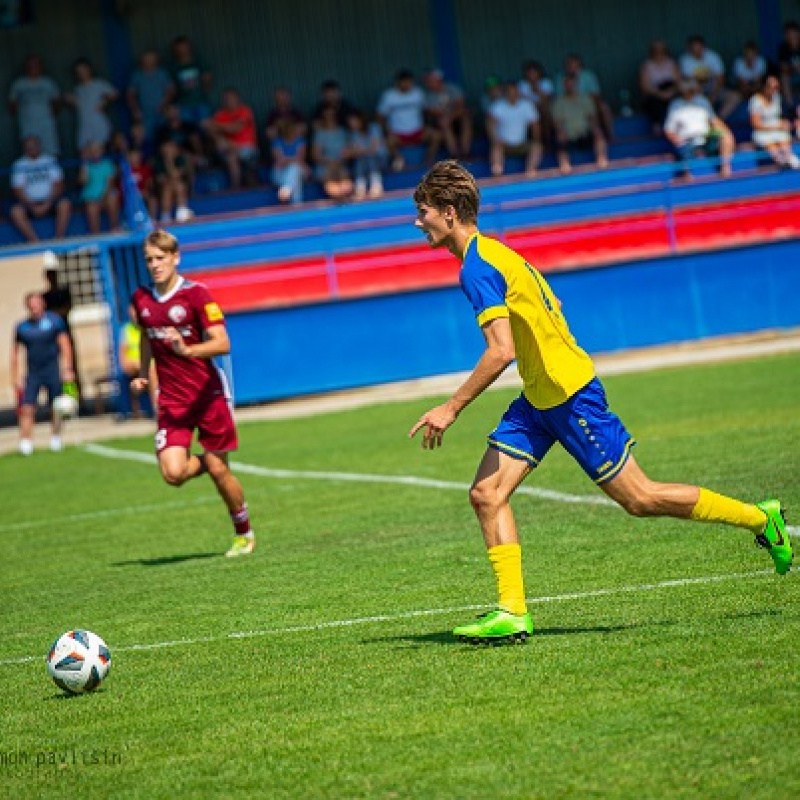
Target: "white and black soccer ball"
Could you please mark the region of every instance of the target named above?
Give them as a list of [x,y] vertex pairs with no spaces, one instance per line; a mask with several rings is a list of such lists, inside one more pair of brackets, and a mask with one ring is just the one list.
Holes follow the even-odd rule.
[[64,393],[53,398],[53,411],[59,416],[65,419],[71,418],[77,415],[79,408],[77,399],[71,395]]
[[76,629],[65,633],[54,642],[47,657],[47,668],[50,676],[58,687],[69,693],[78,694],[92,691],[98,688],[107,675],[110,667],[111,659],[110,652],[104,640],[91,631]]

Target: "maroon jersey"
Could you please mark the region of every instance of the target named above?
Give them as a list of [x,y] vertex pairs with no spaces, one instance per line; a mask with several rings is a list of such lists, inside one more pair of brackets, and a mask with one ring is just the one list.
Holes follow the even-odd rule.
[[219,307],[204,286],[181,277],[174,290],[163,296],[145,286],[137,289],[132,298],[138,321],[149,341],[157,372],[159,387],[159,405],[186,406],[196,403],[199,398],[210,399],[217,396],[228,396],[227,385],[224,376],[211,359],[186,357],[176,354],[166,338],[165,329],[173,326],[179,331],[188,346],[203,342],[205,330],[215,325],[224,325],[224,317]]

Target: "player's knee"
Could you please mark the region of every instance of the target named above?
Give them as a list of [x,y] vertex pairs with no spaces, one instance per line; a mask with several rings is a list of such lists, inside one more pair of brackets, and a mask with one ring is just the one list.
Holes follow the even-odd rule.
[[638,493],[629,495],[621,499],[619,503],[628,514],[635,517],[646,517],[656,515],[656,505],[653,498],[647,492],[640,492]]
[[168,467],[162,469],[162,476],[164,481],[169,485],[175,487],[179,487],[186,482],[186,471]]
[[503,504],[499,494],[495,488],[484,483],[479,483],[472,486],[469,493],[469,501],[477,515],[485,511]]

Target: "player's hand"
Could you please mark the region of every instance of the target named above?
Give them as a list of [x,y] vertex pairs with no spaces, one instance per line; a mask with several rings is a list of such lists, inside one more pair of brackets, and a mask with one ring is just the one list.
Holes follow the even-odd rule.
[[424,429],[422,444],[423,449],[433,449],[442,445],[444,432],[455,422],[457,415],[447,403],[446,403],[432,409],[423,415],[409,432],[409,438],[413,438],[420,429]]
[[174,327],[168,327],[165,331],[167,340],[175,353],[182,356],[186,357],[190,356],[190,348],[185,342],[179,331]]
[[73,382],[76,380],[76,376],[75,372],[73,368],[64,368],[63,373],[62,382]]
[[148,390],[149,385],[149,381],[147,378],[137,377],[132,379],[130,383],[130,387],[132,392],[138,395]]

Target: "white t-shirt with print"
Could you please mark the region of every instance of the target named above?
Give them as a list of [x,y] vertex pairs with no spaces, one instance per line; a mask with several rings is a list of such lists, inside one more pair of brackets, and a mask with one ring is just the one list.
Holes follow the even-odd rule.
[[43,154],[34,160],[24,156],[15,161],[12,167],[11,180],[13,188],[22,189],[25,197],[32,202],[40,202],[49,198],[55,183],[63,179],[63,172],[56,159],[49,155]]

